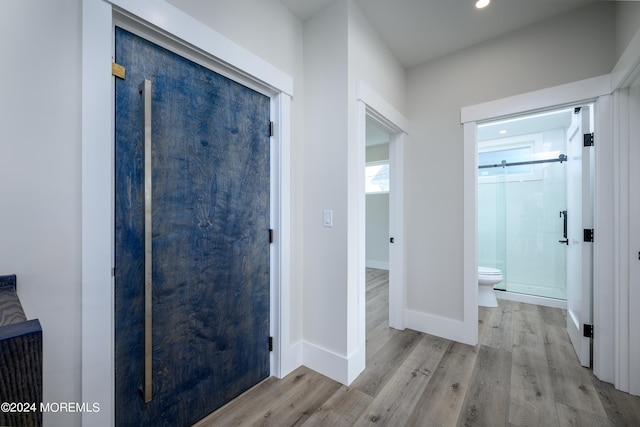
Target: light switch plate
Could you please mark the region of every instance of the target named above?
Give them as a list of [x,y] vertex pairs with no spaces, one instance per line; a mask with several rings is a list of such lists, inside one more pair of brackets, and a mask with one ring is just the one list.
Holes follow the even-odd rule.
[[323,213],[323,226],[326,227],[332,227],[333,225],[333,211],[331,210],[324,210]]

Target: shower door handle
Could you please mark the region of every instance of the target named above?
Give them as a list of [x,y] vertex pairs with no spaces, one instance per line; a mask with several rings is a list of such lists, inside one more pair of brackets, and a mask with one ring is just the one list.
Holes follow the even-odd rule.
[[151,150],[151,137],[152,133],[151,124],[152,119],[151,112],[151,81],[146,79],[141,83],[140,92],[143,97],[144,111],[144,220],[144,332],[144,381],[143,392],[145,404],[152,400],[152,286],[152,173]]
[[563,235],[564,239],[563,240],[559,240],[559,243],[563,243],[564,244],[569,245],[568,234],[567,209],[562,211],[560,211],[560,215],[561,219],[563,216]]

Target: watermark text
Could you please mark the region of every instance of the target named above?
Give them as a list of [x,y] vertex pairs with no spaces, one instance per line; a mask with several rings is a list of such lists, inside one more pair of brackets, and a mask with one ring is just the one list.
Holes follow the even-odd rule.
[[38,403],[32,402],[0,402],[0,412],[7,413],[26,413],[31,412],[54,413],[85,413],[100,412],[100,404],[97,402],[42,402]]

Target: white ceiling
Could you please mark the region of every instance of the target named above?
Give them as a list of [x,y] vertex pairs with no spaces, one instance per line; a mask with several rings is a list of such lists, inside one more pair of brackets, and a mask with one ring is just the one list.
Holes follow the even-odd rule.
[[[508,33],[586,5],[597,0],[493,0],[487,8],[480,10],[475,9],[474,4],[475,0],[355,0],[356,3],[403,66],[408,68]],[[332,4],[336,0],[279,0],[303,21]]]
[[328,6],[337,0],[280,0],[280,2],[286,6],[291,12],[303,21],[307,20],[318,12],[324,9]]
[[520,135],[524,135],[558,129],[567,129],[571,124],[574,111],[574,107],[568,107],[556,110],[496,121],[479,125],[477,131],[479,144],[483,141],[490,141],[494,142],[502,138],[508,138]]

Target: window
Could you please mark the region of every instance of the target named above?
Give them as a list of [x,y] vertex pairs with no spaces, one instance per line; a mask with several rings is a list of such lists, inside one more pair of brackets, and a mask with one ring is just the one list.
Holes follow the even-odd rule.
[[388,193],[389,191],[389,161],[377,162],[367,163],[365,167],[365,194]]
[[[533,160],[539,160],[538,156],[548,156],[540,151],[544,151],[544,133],[528,133],[516,136],[495,138],[478,141],[478,183],[494,183],[497,178],[504,179],[508,182],[539,180],[542,168],[537,165],[529,164],[514,165],[514,163],[527,162]],[[490,167],[494,165],[501,165],[503,160],[512,165],[505,168],[501,166]]]
[[[479,176],[501,175],[505,172],[502,167],[489,167],[495,165],[499,165],[504,161],[510,163],[520,162],[526,159],[532,152],[531,145],[523,147],[503,149],[492,151],[478,152]],[[531,165],[515,165],[507,167],[506,172],[509,175],[524,174],[530,174],[532,171]]]

